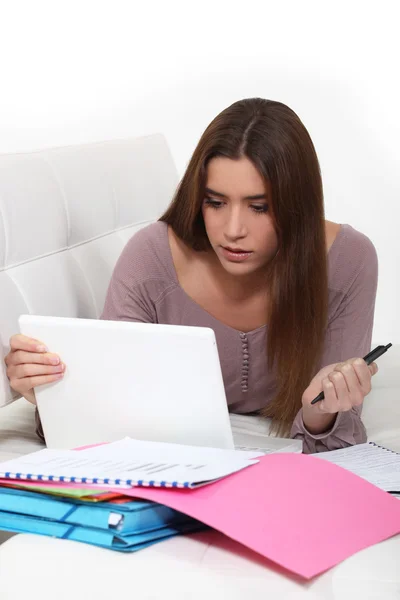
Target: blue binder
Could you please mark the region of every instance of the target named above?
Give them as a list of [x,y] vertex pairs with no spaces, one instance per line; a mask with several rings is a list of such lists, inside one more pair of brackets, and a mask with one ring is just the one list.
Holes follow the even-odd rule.
[[128,552],[137,551],[164,539],[181,534],[197,532],[205,528],[203,524],[189,517],[183,518],[179,524],[163,527],[152,531],[122,535],[120,532],[113,532],[109,530],[78,526],[48,520],[35,517],[20,515],[14,513],[0,512],[0,530],[21,533],[30,533],[87,543],[109,549]]
[[132,501],[122,504],[116,504],[111,502],[91,503],[83,500],[73,499],[55,498],[42,493],[0,487],[0,511],[28,516],[48,519],[63,523],[114,531],[124,534],[146,532],[158,529],[165,526],[173,526],[181,522],[183,515],[174,509],[155,503],[147,501]]

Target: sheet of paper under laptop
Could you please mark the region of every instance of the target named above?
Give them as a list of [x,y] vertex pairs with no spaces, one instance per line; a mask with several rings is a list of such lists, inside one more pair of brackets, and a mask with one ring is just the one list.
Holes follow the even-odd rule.
[[287,452],[298,453],[302,453],[303,449],[302,441],[297,439],[283,438],[273,436],[270,432],[271,419],[267,419],[263,417],[235,414],[230,414],[230,420],[233,436],[235,448],[238,450],[261,452],[263,454],[269,454]]

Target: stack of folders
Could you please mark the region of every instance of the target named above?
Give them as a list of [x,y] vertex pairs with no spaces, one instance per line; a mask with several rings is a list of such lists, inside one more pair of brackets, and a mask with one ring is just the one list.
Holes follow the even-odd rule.
[[322,573],[360,550],[400,533],[400,502],[388,493],[400,492],[400,455],[370,443],[312,456],[289,452],[264,455],[255,451],[233,451],[146,442],[128,439],[81,450],[43,450],[0,464],[0,529],[16,532],[30,532],[89,543],[106,548],[128,552],[140,549],[169,537],[198,531],[205,524],[290,571],[308,579]]
[[[128,552],[139,550],[164,539],[180,534],[198,531],[204,527],[201,523],[169,507],[147,501],[140,501],[113,494],[101,493],[85,496],[85,490],[76,490],[76,497],[55,496],[48,488],[40,491],[17,489],[5,486],[0,488],[0,528],[12,532],[26,532],[83,542],[110,549]],[[65,494],[59,487],[58,494]]]
[[212,482],[258,462],[250,459],[260,454],[137,441],[127,438],[117,442],[79,450],[43,450],[0,464],[0,529],[12,532],[26,532],[83,542],[107,548],[126,552],[139,550],[164,539],[181,534],[194,532],[206,528],[201,522],[174,509],[156,502],[131,498],[128,491],[135,487],[163,487],[191,489]]

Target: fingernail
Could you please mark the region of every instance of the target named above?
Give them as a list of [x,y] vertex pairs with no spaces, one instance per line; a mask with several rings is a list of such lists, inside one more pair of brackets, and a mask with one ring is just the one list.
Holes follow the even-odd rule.
[[59,358],[55,357],[56,358],[51,358],[50,360],[51,364],[55,365],[59,364],[60,360]]
[[37,352],[41,352],[42,353],[47,352],[49,351],[47,347],[43,345],[39,345],[35,347]]
[[64,375],[64,373],[58,373],[60,374],[56,374],[55,377],[57,379],[61,379]]

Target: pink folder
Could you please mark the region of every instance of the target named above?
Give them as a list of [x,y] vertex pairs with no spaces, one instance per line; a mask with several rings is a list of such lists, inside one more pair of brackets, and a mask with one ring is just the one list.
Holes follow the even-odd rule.
[[386,539],[400,532],[400,501],[357,476],[335,465],[316,457],[299,454],[277,454],[262,457],[259,463],[215,483],[193,490],[185,490],[158,488],[135,488],[122,492],[133,497],[152,500],[174,508],[203,522],[285,568],[307,579],[317,575],[362,549]]

